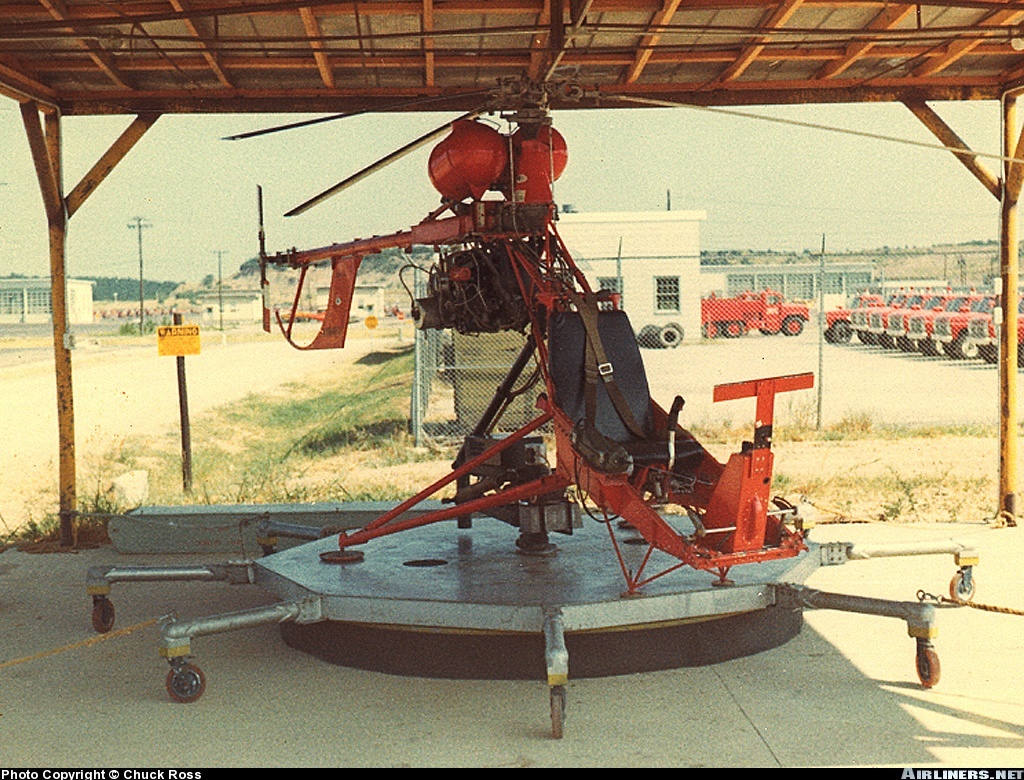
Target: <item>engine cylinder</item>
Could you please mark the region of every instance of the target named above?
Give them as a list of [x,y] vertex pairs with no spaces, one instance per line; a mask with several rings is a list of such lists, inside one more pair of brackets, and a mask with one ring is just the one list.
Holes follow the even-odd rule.
[[432,150],[428,164],[428,174],[432,183],[445,199],[460,201],[468,197],[479,199],[500,176],[508,161],[507,139],[493,127],[471,120],[461,120],[453,123],[451,133]]

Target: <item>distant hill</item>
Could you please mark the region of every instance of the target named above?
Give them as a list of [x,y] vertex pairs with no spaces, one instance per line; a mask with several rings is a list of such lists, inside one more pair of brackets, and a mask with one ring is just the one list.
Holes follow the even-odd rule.
[[[855,252],[826,252],[825,263],[870,262],[882,277],[889,280],[910,279],[944,279],[954,285],[986,285],[999,274],[999,246],[997,241],[974,241],[953,245],[936,245],[928,247],[887,247]],[[771,264],[818,263],[819,255],[808,251],[800,252],[725,250],[708,250],[701,253],[701,266],[753,266]]]
[[[83,276],[79,278],[94,282],[93,297],[94,301],[137,301],[139,297],[139,282],[138,278],[100,277]],[[163,300],[168,297],[180,286],[181,282],[144,280],[143,289],[144,298],[148,300]]]

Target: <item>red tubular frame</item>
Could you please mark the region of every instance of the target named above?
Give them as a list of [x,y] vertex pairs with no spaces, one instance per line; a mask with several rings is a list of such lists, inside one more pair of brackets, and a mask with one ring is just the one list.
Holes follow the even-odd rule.
[[[810,373],[717,386],[714,401],[757,397],[755,441],[721,465],[705,450],[693,486],[681,494],[664,466],[640,466],[629,474],[609,474],[594,470],[572,445],[573,422],[559,408],[548,366],[548,349],[544,338],[546,319],[552,313],[571,309],[566,284],[590,292],[587,280],[573,261],[552,222],[548,221],[534,252],[528,252],[522,236],[498,230],[503,203],[481,202],[462,208],[463,214],[444,220],[427,219],[409,231],[278,256],[269,261],[302,269],[330,258],[332,265],[331,297],[321,331],[307,349],[342,346],[359,261],[363,255],[394,247],[454,245],[476,241],[505,245],[524,300],[530,303],[531,332],[547,393],[537,399],[541,415],[358,531],[338,535],[339,548],[344,549],[384,536],[558,492],[574,485],[606,515],[623,517],[650,545],[636,572],[630,571],[609,524],[612,545],[630,593],[682,566],[715,573],[723,584],[731,566],[794,557],[807,548],[800,533],[768,515],[772,459],[770,446],[775,394],[813,386]],[[558,456],[552,474],[403,521],[400,516],[453,482],[471,475],[475,469],[549,422],[553,422]],[[667,487],[658,500],[688,507],[701,519],[702,528],[690,537],[677,532],[656,510],[650,491],[653,481]],[[645,572],[656,548],[677,561],[647,577]],[[654,425],[664,435],[669,416],[655,404],[653,410]],[[278,314],[278,321],[290,342],[297,302],[286,327]],[[689,433],[677,427],[677,440],[694,441]]]

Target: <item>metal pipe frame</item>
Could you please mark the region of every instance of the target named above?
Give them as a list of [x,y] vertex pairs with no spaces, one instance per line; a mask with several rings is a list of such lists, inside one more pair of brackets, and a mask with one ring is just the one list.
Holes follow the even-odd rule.
[[191,655],[191,641],[194,637],[245,629],[269,624],[289,622],[316,622],[322,619],[319,596],[306,599],[276,604],[237,612],[183,620],[172,618],[161,626],[161,639],[160,656],[169,660]]
[[831,610],[896,618],[906,621],[910,637],[929,641],[938,633],[935,624],[935,608],[932,604],[920,602],[905,602],[856,596],[827,592],[791,584],[774,584],[776,604],[780,606]]
[[87,576],[87,594],[94,596],[109,596],[112,584],[120,582],[211,581],[226,581],[236,584],[254,584],[254,576],[252,560],[227,561],[221,564],[141,567],[94,567],[89,570]]

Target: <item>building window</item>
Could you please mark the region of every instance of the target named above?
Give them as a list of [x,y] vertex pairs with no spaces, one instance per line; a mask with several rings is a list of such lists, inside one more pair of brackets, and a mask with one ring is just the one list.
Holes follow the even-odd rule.
[[624,299],[622,285],[622,279],[619,277],[600,277],[597,279],[598,285],[598,289],[614,293],[618,293],[620,297],[619,302],[621,308],[624,304]]
[[0,314],[13,315],[11,314],[19,315],[22,313],[23,303],[23,296],[21,291],[4,291],[0,293]]
[[51,314],[51,295],[49,290],[30,290],[27,291],[27,309],[29,314]]
[[680,309],[680,288],[679,277],[655,277],[655,310],[659,312],[666,312],[671,311],[678,312]]

